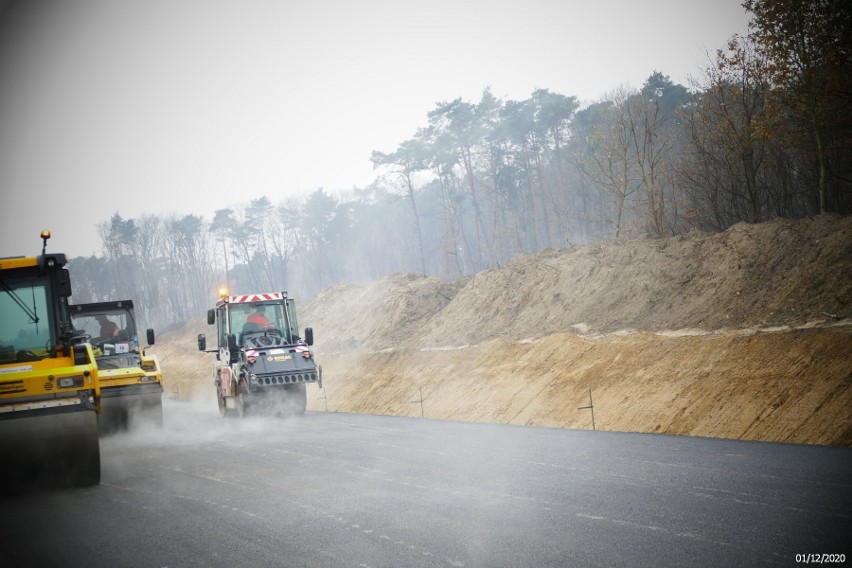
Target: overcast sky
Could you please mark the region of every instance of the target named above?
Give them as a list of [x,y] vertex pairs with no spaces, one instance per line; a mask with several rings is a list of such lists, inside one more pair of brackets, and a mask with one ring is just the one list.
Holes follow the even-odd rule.
[[499,98],[523,100],[539,87],[590,102],[621,84],[637,87],[656,69],[685,85],[732,34],[746,32],[748,18],[739,0],[437,0],[422,2],[395,0],[226,1],[222,0],[28,0],[7,4],[0,17],[0,256],[37,254],[41,228],[53,230],[50,249],[71,256],[102,254],[95,226],[117,211],[126,219],[146,214],[197,214],[211,221],[214,210],[241,205],[265,194],[276,204],[290,197],[299,198],[320,187],[330,192],[368,185],[375,177],[369,158],[373,150],[389,152],[428,123],[426,115],[437,103],[460,97],[475,104],[486,86]]

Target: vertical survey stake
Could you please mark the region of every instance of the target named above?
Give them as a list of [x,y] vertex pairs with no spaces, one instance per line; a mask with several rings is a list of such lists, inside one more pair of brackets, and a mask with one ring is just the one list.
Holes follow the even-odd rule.
[[316,397],[320,400],[324,401],[325,408],[325,412],[328,412],[328,407],[327,396],[325,388],[321,388],[322,393],[323,397]]
[[578,410],[589,409],[591,410],[591,414],[593,430],[595,430],[594,406],[593,405],[591,389],[589,389],[589,398],[590,402],[588,406],[578,407]]
[[418,388],[419,395],[419,399],[410,401],[412,403],[418,403],[420,404],[421,414],[421,418],[424,418],[423,399],[422,390],[422,386]]

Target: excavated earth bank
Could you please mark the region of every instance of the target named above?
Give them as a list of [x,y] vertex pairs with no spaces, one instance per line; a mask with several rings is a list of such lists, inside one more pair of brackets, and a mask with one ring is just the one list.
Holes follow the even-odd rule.
[[[315,328],[315,351],[324,371],[324,390],[309,386],[309,410],[369,413],[573,428],[592,428],[591,398],[596,429],[852,446],[852,218],[825,215],[796,221],[778,220],[760,224],[739,224],[722,233],[693,232],[679,237],[601,243],[578,249],[549,250],[516,258],[511,263],[454,283],[414,274],[396,274],[365,285],[339,284],[300,304],[300,325]],[[196,333],[210,331],[200,318],[160,336],[154,350],[160,357],[167,380],[167,395],[175,398],[206,397],[215,412],[210,375],[212,356],[194,352]]]

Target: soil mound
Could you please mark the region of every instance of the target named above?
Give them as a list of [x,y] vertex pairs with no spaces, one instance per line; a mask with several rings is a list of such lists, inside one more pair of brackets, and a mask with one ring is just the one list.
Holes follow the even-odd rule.
[[[720,234],[693,232],[678,237],[601,243],[578,249],[550,250],[520,256],[508,264],[454,283],[414,274],[395,274],[364,286],[349,284],[335,286],[300,304],[300,325],[314,327],[316,355],[324,368],[324,393],[309,391],[309,409],[376,413],[582,428],[591,426],[589,410],[575,410],[594,401],[597,429],[697,435],[852,446],[852,259],[852,217],[828,216],[737,225]],[[167,375],[173,371],[179,397],[189,396],[208,377],[212,358],[195,374],[198,363],[169,355],[173,344],[193,344],[200,325],[188,324],[183,330],[161,336],[156,347]]]
[[303,315],[299,318],[312,326],[319,337],[323,351],[332,352],[367,349],[373,351],[395,348],[409,338],[418,336],[420,329],[445,308],[459,290],[453,286],[439,279],[408,273],[390,275],[367,285],[341,284],[324,290],[301,308]]
[[693,329],[714,330],[787,326],[821,325],[852,317],[852,217],[823,216],[799,221],[778,220],[762,224],[739,224],[720,234],[694,232],[680,237],[602,243],[575,250],[549,250],[519,257],[508,265],[476,274],[466,285],[456,287],[412,274],[391,276],[367,287],[342,286],[318,296],[304,311],[310,320],[337,351],[342,334],[355,341],[347,344],[361,349],[367,337],[375,350],[390,347],[435,347],[474,344],[500,337],[514,341],[539,339],[558,332],[609,333],[627,329],[653,331]]

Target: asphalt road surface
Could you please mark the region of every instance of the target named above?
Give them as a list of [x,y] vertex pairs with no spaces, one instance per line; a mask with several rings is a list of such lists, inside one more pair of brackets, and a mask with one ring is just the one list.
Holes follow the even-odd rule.
[[220,419],[214,403],[203,406],[167,401],[164,430],[117,435],[102,440],[102,483],[96,487],[7,495],[0,500],[0,566],[123,567],[299,567],[686,566],[792,566],[815,560],[852,559],[852,453],[850,449],[665,436],[460,423],[392,417],[310,412],[302,418]]

